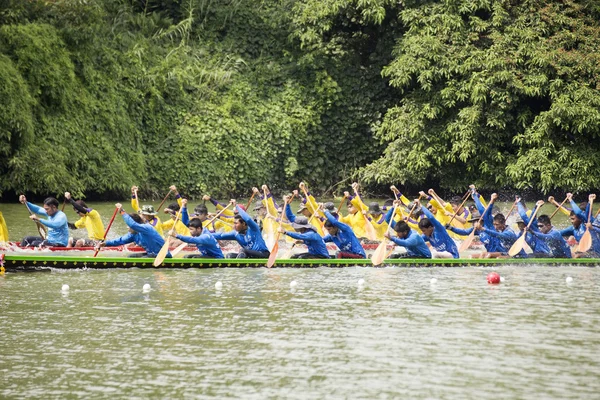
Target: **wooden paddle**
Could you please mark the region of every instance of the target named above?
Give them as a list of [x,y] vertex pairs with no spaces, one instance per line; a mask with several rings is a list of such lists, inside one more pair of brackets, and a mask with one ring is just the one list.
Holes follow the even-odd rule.
[[526,235],[527,231],[531,225],[534,220],[537,213],[541,208],[541,204],[539,207],[536,207],[535,212],[531,215],[530,220],[526,228],[521,235],[515,242],[511,247],[508,252],[509,256],[513,257],[521,252],[526,244],[525,239],[526,241]]
[[[276,236],[274,245],[270,252],[270,254],[267,263],[267,268],[271,268],[274,264],[275,263],[277,258],[277,254],[279,250],[279,239],[281,235],[281,233],[278,229],[278,232]],[[283,222],[285,215],[285,209],[289,203],[293,200],[295,194],[293,194],[290,200],[285,202],[281,213],[281,221]]]
[[[552,219],[563,206],[566,201],[567,201],[568,197],[565,197],[565,198],[560,205],[558,205],[556,210],[553,212],[549,218]],[[553,197],[551,201],[549,197],[550,202],[551,202],[556,206],[557,203],[556,202]]]
[[246,210],[249,210],[249,208],[254,197],[256,193],[256,192],[253,191],[253,192],[246,206]]
[[[174,190],[170,189],[166,196],[164,197],[162,201],[158,207],[156,211],[158,212],[162,212],[159,210],[161,210],[163,205],[172,192]],[[136,199],[137,197],[137,190],[136,192]],[[138,200],[139,202],[139,199]]]
[[341,209],[343,206],[345,199],[346,201],[346,196],[344,195],[341,200],[339,205],[337,209],[339,215],[341,213]]
[[[381,265],[387,257],[387,238],[384,236],[383,240],[378,246],[372,255],[371,260],[372,264],[375,266]],[[396,204],[393,209],[391,221],[393,221],[398,206]],[[391,222],[388,227],[388,233],[391,228]],[[416,207],[416,204],[412,207]]]
[[[591,248],[592,244],[592,238],[591,233],[589,227],[586,226],[586,230],[579,242],[576,252],[583,252],[581,253],[587,252]],[[589,200],[589,204],[588,217],[587,222],[591,224],[591,219],[593,204],[593,200],[595,199],[595,195],[590,195]]]
[[186,242],[182,243],[176,248],[172,251],[171,252],[172,257],[174,257],[186,247],[188,246],[188,243],[184,243]]
[[[103,241],[105,241],[108,233],[119,210],[119,208],[115,207],[115,210],[109,223],[106,229],[103,237]],[[94,259],[97,255],[100,249],[99,247],[95,252],[93,256]]]
[[[169,234],[163,246],[157,255],[153,263],[154,267],[156,267],[160,266],[166,257],[166,256],[169,251],[170,239],[171,241],[172,236]],[[181,212],[178,212],[176,216],[175,222],[173,226],[172,230],[174,229],[178,221],[181,214]]]
[[[35,223],[37,227],[38,232],[42,238],[43,239],[45,240],[47,236],[47,234],[46,227],[38,221],[36,220],[34,220]],[[30,215],[34,215],[34,214],[29,207],[26,201],[24,203]]]
[[468,196],[464,198],[463,201],[457,209],[452,217],[448,223],[450,225],[453,221],[457,215],[459,210],[462,208],[468,199]]
[[[461,244],[459,248],[459,253],[467,250],[469,246],[470,246],[474,239],[476,230],[475,225],[472,232],[469,235]],[[490,210],[493,206],[494,201],[490,201],[490,202],[484,211],[484,212],[480,217],[477,223],[480,224],[482,221],[488,210]]]
[[[359,211],[362,214],[365,221],[365,229],[367,236],[369,240],[376,241],[377,239],[377,234],[375,229],[371,222],[367,216],[363,211],[361,208]],[[359,200],[360,202],[364,204],[361,199],[356,186],[355,184],[353,187],[355,195]]]

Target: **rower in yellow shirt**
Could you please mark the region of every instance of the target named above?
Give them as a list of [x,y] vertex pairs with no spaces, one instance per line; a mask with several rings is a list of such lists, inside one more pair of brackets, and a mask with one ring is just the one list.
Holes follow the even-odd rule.
[[9,235],[7,226],[5,220],[1,211],[0,212],[0,243],[8,243],[9,241]]
[[344,194],[347,200],[346,204],[348,212],[347,216],[340,216],[339,221],[344,223],[350,226],[354,233],[357,238],[362,239],[367,238],[365,226],[365,218],[362,213],[360,205],[355,197],[350,195],[349,191],[345,191]]
[[65,192],[64,197],[73,207],[80,219],[74,223],[68,223],[69,229],[79,229],[84,228],[87,230],[88,238],[76,239],[72,237],[69,238],[68,247],[94,247],[99,241],[103,240],[105,231],[103,223],[99,213],[95,210],[88,207],[86,203],[82,200],[74,200],[69,192]]
[[[173,229],[180,235],[185,236],[191,236],[191,234],[188,227],[182,222],[181,217],[177,218],[177,214],[181,211],[181,207],[179,203],[181,200],[178,199],[178,202],[169,204],[163,211],[170,216],[169,220],[162,222],[162,227],[163,231],[169,231]],[[176,219],[177,223],[175,224]]]

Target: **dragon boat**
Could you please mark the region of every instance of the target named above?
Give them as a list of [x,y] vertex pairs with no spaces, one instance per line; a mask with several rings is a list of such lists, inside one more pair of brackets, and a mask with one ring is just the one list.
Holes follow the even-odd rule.
[[[69,255],[38,255],[0,254],[0,260],[7,272],[32,271],[39,271],[57,269],[111,269],[134,268],[155,268],[153,264],[154,258],[136,258],[99,256],[94,259],[93,254],[73,256]],[[600,259],[571,259],[539,258],[503,259],[387,259],[380,267],[494,267],[507,265],[522,266],[547,266],[552,267],[569,266],[592,267],[600,265]],[[163,269],[212,268],[261,268],[266,267],[267,259],[210,259],[188,258],[167,258],[159,268]],[[373,267],[372,261],[368,259],[333,259],[278,259],[272,268],[307,268],[330,267],[336,268],[349,267]]]

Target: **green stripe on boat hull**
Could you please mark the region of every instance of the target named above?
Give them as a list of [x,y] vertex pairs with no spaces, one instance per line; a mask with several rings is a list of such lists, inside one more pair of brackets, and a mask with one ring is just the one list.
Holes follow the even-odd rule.
[[[136,268],[153,268],[153,258],[98,257],[97,258],[78,256],[46,256],[6,255],[4,265],[7,271],[23,271],[49,268],[66,269],[90,268],[97,269]],[[484,266],[519,265],[566,266],[580,266],[591,267],[600,265],[600,259],[391,259],[386,261],[380,267],[394,266],[403,267],[451,267]],[[159,268],[256,268],[266,267],[267,259],[192,259],[177,258],[173,259],[165,259],[164,263]],[[274,267],[299,268],[373,266],[369,259],[332,259],[328,260],[318,259],[313,260],[291,259],[282,259],[277,261]]]

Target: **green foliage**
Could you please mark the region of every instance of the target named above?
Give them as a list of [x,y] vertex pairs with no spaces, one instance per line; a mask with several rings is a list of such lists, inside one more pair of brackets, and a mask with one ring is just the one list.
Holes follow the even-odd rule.
[[394,49],[396,57],[382,72],[404,95],[397,105],[389,110],[377,136],[388,145],[383,156],[362,170],[362,177],[372,181],[422,182],[426,179],[437,179],[446,187],[463,187],[472,182],[489,187],[510,185],[519,188],[532,187],[547,191],[554,188],[566,187],[572,190],[583,190],[597,187],[600,182],[600,170],[594,156],[600,149],[597,139],[600,127],[599,110],[600,26],[585,2],[526,1],[520,4],[503,1],[474,1],[456,0],[414,6],[401,11],[400,18],[408,29]]
[[189,197],[208,193],[220,197],[248,193],[250,187],[267,183],[276,191],[288,190],[304,179],[315,192],[332,191],[355,177],[374,184],[438,180],[442,186],[453,188],[466,185],[531,187],[548,190],[559,186],[582,191],[600,183],[598,159],[600,122],[599,6],[591,0],[509,2],[505,0],[450,0],[443,2],[372,0],[263,0],[258,2],[195,0],[107,0],[100,2],[77,0],[0,0],[0,191],[20,192],[125,195],[132,184],[142,187],[142,195],[162,196],[170,184],[177,184]]

